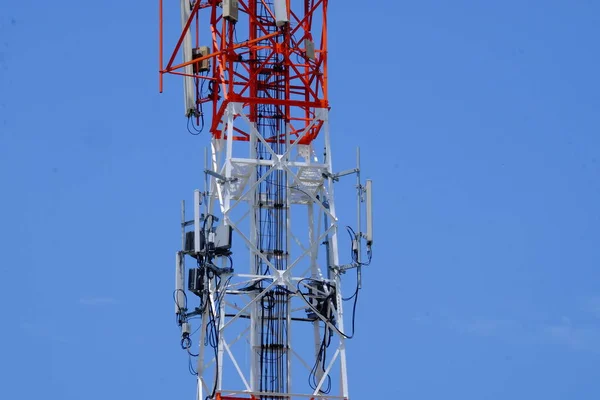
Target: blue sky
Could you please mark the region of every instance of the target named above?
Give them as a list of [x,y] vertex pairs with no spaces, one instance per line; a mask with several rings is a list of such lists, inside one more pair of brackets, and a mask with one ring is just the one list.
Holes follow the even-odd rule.
[[[358,308],[357,336],[349,345],[351,392],[355,400],[376,397],[423,399],[597,399],[600,395],[597,367],[600,360],[600,88],[599,69],[600,5],[592,1],[508,1],[498,2],[454,1],[390,2],[385,8],[360,1],[330,2],[330,85],[335,163],[340,170],[354,166],[354,146],[362,147],[364,171],[376,184],[376,241],[373,266],[364,273],[364,288]],[[179,202],[199,186],[203,138],[189,136],[184,123],[180,80],[169,80],[166,94],[157,93],[156,3],[150,2],[41,2],[4,0],[0,5],[0,179],[3,189],[0,216],[0,297],[5,328],[0,331],[0,397],[26,399],[193,398],[194,385],[179,345],[172,313],[173,256],[178,246]],[[337,206],[350,213],[353,202]]]

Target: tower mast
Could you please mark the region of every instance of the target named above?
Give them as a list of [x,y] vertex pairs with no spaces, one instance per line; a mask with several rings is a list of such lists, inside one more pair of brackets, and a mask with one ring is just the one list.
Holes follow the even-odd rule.
[[[342,275],[350,269],[359,270],[370,262],[372,237],[370,180],[363,186],[360,182],[359,167],[337,174],[332,169],[327,82],[327,0],[180,0],[181,32],[165,66],[163,62],[163,4],[160,0],[160,91],[166,74],[183,75],[186,117],[191,134],[210,134],[210,153],[205,171],[206,188],[195,191],[193,219],[188,220],[182,205],[182,249],[176,256],[175,312],[182,331],[181,347],[189,353],[191,371],[198,379],[197,399],[349,399],[345,342],[353,336],[355,307],[361,280],[351,292],[351,321],[344,325]],[[357,174],[358,230],[351,232],[352,259],[343,265],[338,258],[338,223],[334,194],[334,182],[348,174]],[[366,199],[367,233],[360,230],[362,199]],[[368,259],[361,259],[361,248],[366,241]],[[193,331],[192,324],[199,320],[199,327]],[[174,62],[182,54],[183,62]]]

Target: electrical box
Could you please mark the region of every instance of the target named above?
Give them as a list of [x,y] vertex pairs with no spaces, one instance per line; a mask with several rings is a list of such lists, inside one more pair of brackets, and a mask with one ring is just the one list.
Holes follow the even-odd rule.
[[183,337],[188,336],[189,336],[191,332],[191,328],[189,323],[185,322],[183,322],[181,328]]
[[[193,64],[193,69],[195,74],[202,72],[206,72],[210,70],[210,60],[206,59]],[[195,60],[208,55],[210,51],[208,46],[201,46],[192,50],[192,59]]]
[[185,235],[185,246],[184,251],[187,252],[193,252],[194,250],[194,232],[192,231],[188,231]]
[[220,225],[215,229],[214,240],[214,247],[215,255],[226,255],[230,253],[232,242],[232,227],[228,225]]
[[308,39],[305,39],[304,43],[305,45],[306,58],[313,60],[315,59],[315,46],[314,42]]
[[223,3],[223,17],[227,20],[232,23],[236,23],[238,20],[238,0],[224,0]]
[[289,22],[287,9],[287,5],[286,0],[274,0],[274,7],[276,23],[277,27],[279,27],[283,26]]
[[[193,231],[188,231],[185,235],[185,246],[184,251],[187,253],[195,253],[195,232]],[[200,248],[199,250],[200,252],[204,251],[205,243],[204,236],[201,230],[199,235],[200,241]]]
[[204,280],[203,271],[199,268],[191,268],[188,273],[188,290],[196,295],[200,295],[204,288]]

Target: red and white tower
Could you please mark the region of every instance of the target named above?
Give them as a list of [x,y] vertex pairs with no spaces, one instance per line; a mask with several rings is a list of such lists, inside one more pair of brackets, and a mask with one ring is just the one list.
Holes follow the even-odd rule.
[[[163,54],[163,0],[160,1],[160,91],[165,73],[184,76],[185,113],[189,130],[196,135],[206,131],[211,141],[205,176],[205,189],[195,191],[193,219],[187,220],[182,206],[182,250],[177,253],[175,299],[178,322],[182,329],[182,346],[194,360],[190,370],[198,376],[197,399],[348,399],[345,340],[353,336],[354,312],[360,286],[360,269],[370,262],[372,236],[370,180],[361,185],[359,167],[337,174],[333,172],[328,120],[329,108],[327,85],[327,0],[180,0],[182,30],[172,51]],[[338,256],[338,225],[334,197],[334,184],[341,176],[356,174],[358,195],[356,232],[351,229],[352,255],[343,265]],[[342,296],[341,276],[350,269],[357,269],[358,284],[347,299]],[[366,232],[361,232],[363,200],[366,200]],[[343,305],[349,300],[351,315],[344,315]],[[360,253],[366,243],[367,258]],[[195,341],[194,331],[199,337],[199,348]],[[199,320],[199,328],[191,325]]]

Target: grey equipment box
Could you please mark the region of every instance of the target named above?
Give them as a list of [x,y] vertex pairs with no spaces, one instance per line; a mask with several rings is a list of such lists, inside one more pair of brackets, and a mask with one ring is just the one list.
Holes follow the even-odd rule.
[[224,0],[223,3],[223,17],[227,20],[232,23],[236,23],[238,20],[238,0]]

